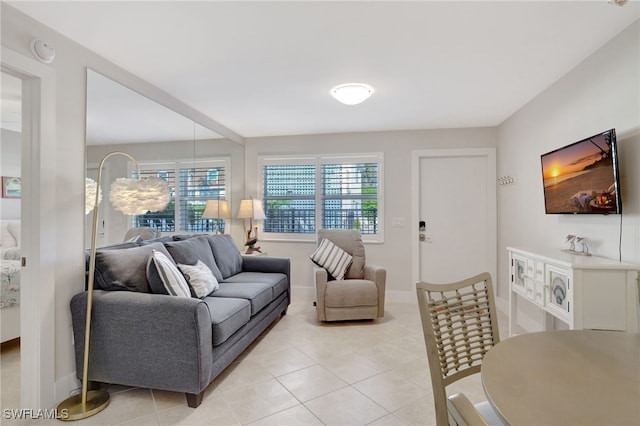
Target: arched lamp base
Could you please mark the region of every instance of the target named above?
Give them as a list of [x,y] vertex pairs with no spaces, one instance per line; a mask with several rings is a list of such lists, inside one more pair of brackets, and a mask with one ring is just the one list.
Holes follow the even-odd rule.
[[110,397],[109,393],[103,390],[91,390],[87,392],[86,404],[82,405],[82,394],[78,394],[70,397],[58,404],[57,409],[58,419],[66,421],[71,421],[83,419],[95,415],[107,407],[110,402]]

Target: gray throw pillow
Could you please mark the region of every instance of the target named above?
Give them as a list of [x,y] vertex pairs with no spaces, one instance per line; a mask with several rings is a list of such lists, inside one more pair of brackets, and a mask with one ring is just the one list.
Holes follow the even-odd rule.
[[178,241],[165,242],[165,247],[171,255],[175,262],[179,264],[195,265],[199,259],[211,270],[217,281],[223,281],[223,275],[217,263],[206,235],[200,235],[195,237]]
[[162,243],[154,243],[148,245],[130,248],[126,248],[114,250],[98,250],[96,253],[96,258],[94,288],[106,290],[125,290],[149,293],[150,289],[146,274],[147,262],[154,249],[170,257],[170,255]]

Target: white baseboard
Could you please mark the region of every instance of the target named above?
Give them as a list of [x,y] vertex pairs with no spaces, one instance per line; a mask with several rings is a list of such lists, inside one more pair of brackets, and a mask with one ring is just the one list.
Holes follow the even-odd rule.
[[62,377],[57,379],[54,384],[55,390],[54,388],[55,399],[58,403],[77,393],[81,391],[81,383],[76,377],[75,372]]

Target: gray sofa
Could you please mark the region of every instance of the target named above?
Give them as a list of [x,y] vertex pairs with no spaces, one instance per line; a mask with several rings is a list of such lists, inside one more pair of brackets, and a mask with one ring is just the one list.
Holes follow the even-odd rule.
[[[124,244],[98,249],[96,256],[88,380],[94,382],[185,392],[189,407],[200,406],[206,387],[228,366],[278,317],[285,314],[290,301],[290,259],[265,256],[242,256],[229,235],[199,235],[163,238]],[[195,264],[199,259],[210,268],[220,283],[220,288],[204,298],[170,296],[161,292],[152,276],[147,277],[147,263],[152,250],[161,251],[176,263]],[[77,372],[78,379],[82,378],[87,292],[73,296],[71,303]]]

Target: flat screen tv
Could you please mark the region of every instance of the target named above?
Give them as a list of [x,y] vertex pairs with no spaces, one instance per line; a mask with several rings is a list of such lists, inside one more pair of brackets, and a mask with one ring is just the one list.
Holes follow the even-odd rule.
[[617,150],[615,129],[611,129],[542,155],[541,159],[544,189],[545,209],[547,214],[621,214],[621,206]]

